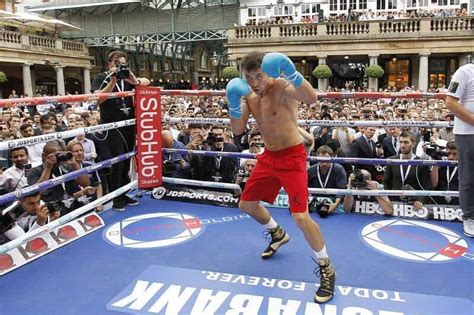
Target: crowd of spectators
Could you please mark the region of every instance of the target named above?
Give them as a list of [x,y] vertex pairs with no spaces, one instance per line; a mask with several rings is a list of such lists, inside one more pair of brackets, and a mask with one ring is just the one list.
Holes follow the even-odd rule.
[[261,25],[296,24],[308,23],[331,22],[363,21],[382,20],[395,20],[408,19],[431,18],[464,17],[469,15],[465,8],[427,9],[418,8],[420,9],[406,10],[391,10],[383,11],[379,10],[375,11],[371,9],[367,10],[357,10],[349,9],[347,13],[335,14],[330,14],[321,18],[319,15],[311,15],[299,16],[296,12],[294,15],[280,16],[272,16],[264,19],[260,18],[258,21],[254,18],[250,18],[244,26]]
[[[386,158],[403,158],[429,159],[442,157],[433,154],[433,146],[436,152],[445,151],[448,159],[456,160],[456,152],[452,128],[398,128],[303,126],[300,131],[308,150],[309,155],[325,157]],[[108,137],[107,131],[31,145],[0,152],[0,188],[3,194],[62,175],[85,166],[111,158],[104,141]],[[396,166],[338,164],[334,163],[308,163],[309,187],[322,188],[353,188],[354,169],[360,170],[369,184],[363,189],[379,189],[458,190],[456,169],[422,166],[409,168]],[[452,121],[454,117],[446,108],[443,100],[381,99],[353,99],[333,100],[321,99],[312,104],[299,104],[298,117],[303,120],[313,120]],[[0,114],[0,140],[5,141],[100,124],[101,119],[97,104],[77,102],[70,104],[56,104],[3,108]],[[207,124],[163,123],[163,147],[229,152],[261,153],[264,148],[262,136],[254,125],[249,125],[246,132],[239,136],[234,135],[228,127],[220,124]],[[255,160],[214,157],[183,153],[163,153],[164,175],[198,180],[231,183],[244,185],[255,164]],[[109,192],[111,170],[105,169],[99,172],[78,178],[41,193],[41,200],[53,210],[51,219],[69,212]],[[229,118],[225,97],[191,97],[163,96],[161,104],[162,117]],[[457,198],[415,198],[408,201],[416,208],[421,208],[426,203],[458,204]],[[343,205],[350,212],[351,202],[342,196],[333,196],[328,205],[330,212],[338,205]],[[391,208],[381,200],[377,200],[388,215]],[[39,207],[40,222],[45,223],[43,210]]]

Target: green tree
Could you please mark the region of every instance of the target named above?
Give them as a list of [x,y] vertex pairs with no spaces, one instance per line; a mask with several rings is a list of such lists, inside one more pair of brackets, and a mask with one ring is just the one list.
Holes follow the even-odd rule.
[[7,77],[4,72],[0,71],[0,98],[3,98],[2,91],[2,87],[1,89],[2,84],[8,81],[7,78]]
[[332,70],[326,65],[317,65],[312,72],[312,75],[319,79],[326,79],[331,77],[332,75]]
[[370,78],[382,78],[384,74],[384,71],[382,67],[378,65],[371,65],[365,69],[365,75]]
[[226,79],[231,79],[236,78],[240,76],[240,74],[237,68],[228,66],[230,67],[225,67],[222,71],[222,77]]

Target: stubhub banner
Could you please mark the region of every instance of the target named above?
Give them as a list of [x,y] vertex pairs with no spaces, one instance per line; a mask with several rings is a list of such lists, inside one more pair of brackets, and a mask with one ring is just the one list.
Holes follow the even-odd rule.
[[444,314],[468,314],[473,307],[473,303],[466,299],[414,294],[392,291],[367,289],[344,286],[336,286],[336,296],[328,303],[321,305],[312,302],[317,287],[315,283],[216,272],[187,269],[155,265],[147,268],[140,276],[109,302],[107,306],[109,310],[138,314],[203,314],[207,315],[218,314],[234,315],[241,314],[294,314],[317,315],[361,315]]

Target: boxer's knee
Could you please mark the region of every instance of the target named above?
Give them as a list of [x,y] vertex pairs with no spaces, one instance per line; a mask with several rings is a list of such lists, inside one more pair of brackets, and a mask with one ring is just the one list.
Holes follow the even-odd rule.
[[259,202],[260,201],[250,201],[240,200],[239,204],[239,208],[244,212],[248,214],[252,214],[256,212],[258,208]]

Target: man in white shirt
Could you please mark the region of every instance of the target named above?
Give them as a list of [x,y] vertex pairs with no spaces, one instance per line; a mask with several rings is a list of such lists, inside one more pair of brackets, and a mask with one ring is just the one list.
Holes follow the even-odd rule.
[[449,86],[446,99],[446,106],[455,116],[454,131],[457,150],[459,182],[460,204],[463,214],[463,222],[464,234],[470,237],[474,237],[474,195],[472,192],[474,185],[474,165],[473,161],[474,153],[474,64],[470,63],[460,67],[455,73]]
[[25,172],[32,166],[28,164],[28,151],[26,147],[18,147],[10,150],[10,159],[14,165],[3,172],[0,176],[0,189],[7,192],[11,192],[22,188],[27,186],[27,178]]

